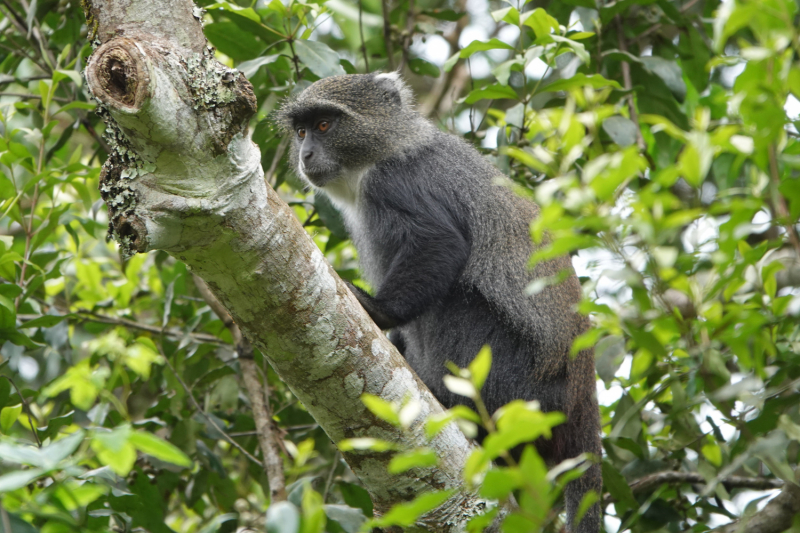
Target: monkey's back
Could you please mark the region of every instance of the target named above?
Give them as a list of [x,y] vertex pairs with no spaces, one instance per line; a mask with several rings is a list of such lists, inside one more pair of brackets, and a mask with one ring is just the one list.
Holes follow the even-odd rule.
[[[557,409],[571,411],[573,405],[594,394],[594,364],[591,350],[571,359],[569,353],[573,339],[587,328],[587,320],[573,310],[582,295],[568,255],[527,268],[533,249],[528,225],[538,214],[538,206],[512,192],[509,180],[470,145],[455,136],[437,132],[432,141],[379,164],[364,177],[360,228],[352,228],[364,274],[377,291],[408,236],[436,241],[438,235],[459,231],[465,240],[450,239],[433,243],[444,248],[467,245],[466,260],[458,280],[443,297],[393,335],[393,340],[402,337],[405,358],[446,407],[466,401],[443,387],[446,360],[465,367],[485,343],[493,347],[495,365],[484,389],[490,411],[516,398],[539,400],[545,410]],[[559,283],[547,285],[534,298],[526,295],[528,283],[538,278],[555,278],[564,270],[569,276]],[[436,265],[421,274],[436,283]],[[452,257],[461,257],[459,250],[452,250]]]

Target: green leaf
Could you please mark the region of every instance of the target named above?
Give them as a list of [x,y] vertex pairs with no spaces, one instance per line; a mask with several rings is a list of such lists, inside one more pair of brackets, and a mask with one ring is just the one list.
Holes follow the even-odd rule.
[[523,473],[519,469],[503,468],[492,468],[487,472],[480,490],[480,495],[487,498],[500,500],[508,497],[511,491],[524,486],[525,480]]
[[640,60],[647,70],[654,74],[663,80],[666,85],[679,101],[685,98],[687,89],[682,76],[682,71],[675,61],[668,60],[657,56],[640,57]]
[[562,0],[564,4],[587,8],[592,9],[597,9],[597,5],[595,0]]
[[459,52],[459,57],[465,59],[470,57],[477,52],[498,49],[514,50],[514,47],[496,38],[493,38],[488,41],[473,41]]
[[0,295],[0,329],[12,329],[15,327],[16,319],[16,309],[13,301],[5,296]]
[[514,7],[507,7],[502,9],[491,12],[491,15],[495,22],[499,22],[503,21],[515,26],[519,26],[520,15],[519,11]]
[[336,446],[343,452],[358,450],[370,450],[380,452],[397,449],[395,444],[385,440],[370,438],[351,438],[340,441]]
[[[531,28],[536,35],[537,39],[542,39],[543,37],[550,36],[552,30],[559,32],[559,25],[557,20],[546,13],[548,12],[541,8],[536,8],[536,9],[526,15],[528,16],[523,15],[524,19],[523,24]],[[541,40],[536,42],[541,44]]]
[[6,405],[9,399],[11,392],[11,385],[9,379],[4,377],[0,377],[0,410],[2,410]]
[[338,484],[339,489],[345,502],[349,506],[361,509],[366,516],[371,517],[373,516],[373,504],[368,492],[361,486],[340,481]]
[[627,118],[617,115],[605,119],[602,124],[603,129],[617,145],[624,148],[632,145],[636,142],[637,136],[637,125]]
[[376,416],[398,427],[401,425],[398,412],[398,408],[393,404],[384,400],[377,396],[367,393],[361,394],[361,399],[365,406]]
[[302,499],[302,512],[301,533],[323,533],[326,522],[326,517],[323,504],[322,496],[311,488],[310,483],[306,482],[304,488]]
[[717,467],[722,466],[722,453],[720,447],[715,443],[711,444],[706,444],[702,446],[701,451],[704,457],[712,464]]
[[209,11],[215,9],[219,9],[232,12],[256,22],[261,23],[261,17],[251,8],[246,8],[238,6],[226,1],[216,2],[204,8]]
[[130,434],[128,441],[137,449],[162,461],[170,463],[187,468],[191,468],[193,464],[192,460],[182,451],[172,444],[152,434],[142,431],[138,431]]
[[474,386],[477,390],[481,390],[490,371],[492,363],[492,353],[489,345],[485,345],[479,352],[478,354],[468,366],[468,369],[470,373],[470,378]]
[[124,424],[109,432],[96,431],[92,438],[91,446],[97,455],[100,462],[110,467],[118,476],[127,476],[133,467],[136,457],[136,450],[132,443],[129,442],[132,432],[129,425]]
[[602,466],[603,488],[609,492],[616,500],[624,505],[631,510],[638,509],[639,505],[634,496],[628,483],[615,467],[609,461],[603,461]]
[[226,21],[206,24],[203,29],[204,34],[208,39],[219,51],[237,61],[241,61],[253,59],[259,56],[264,48],[250,33],[243,32],[235,23]]
[[300,514],[296,506],[288,501],[280,501],[274,503],[268,507],[266,514],[266,522],[265,524],[267,533],[298,533],[300,526]]
[[547,92],[564,91],[589,86],[596,88],[613,87],[611,88],[621,89],[619,83],[613,80],[609,80],[598,74],[591,75],[587,76],[581,72],[572,77],[556,81],[542,89],[541,92]]
[[409,61],[408,66],[412,72],[419,75],[430,76],[428,77],[438,78],[440,74],[439,68],[435,65],[421,58],[414,58]]
[[17,405],[3,408],[0,412],[0,429],[5,434],[9,434],[11,428],[18,418],[22,411],[22,403]]
[[373,521],[370,523],[376,527],[388,527],[393,526],[408,527],[414,524],[419,517],[428,512],[440,506],[456,492],[453,490],[445,490],[422,494],[410,502],[398,504],[393,507],[379,519]]
[[443,20],[453,22],[455,22],[463,17],[468,13],[464,12],[457,12],[453,10],[449,9],[428,9],[421,12],[423,14],[439,20]]
[[322,507],[328,519],[336,522],[344,529],[346,533],[359,533],[362,524],[366,522],[366,517],[361,509],[339,504],[327,504]]
[[333,236],[343,240],[349,238],[342,215],[331,202],[326,194],[314,194],[314,205],[320,218]]
[[467,525],[467,533],[478,533],[483,531],[491,525],[500,509],[496,505],[483,514],[474,517],[470,519]]
[[428,448],[420,448],[411,451],[395,455],[390,462],[388,467],[388,471],[393,474],[397,474],[408,471],[412,468],[422,468],[434,466],[438,463],[438,459],[434,451]]
[[32,328],[39,327],[48,328],[53,326],[59,323],[72,315],[44,315],[39,317],[23,323],[19,328]]
[[31,468],[33,469],[22,470],[13,472],[0,476],[0,494],[13,491],[26,486],[45,474],[47,474],[45,470],[37,468]]
[[308,67],[313,73],[321,78],[337,75],[344,75],[345,71],[339,62],[339,58],[338,54],[325,44],[319,41],[299,40],[295,42],[295,50],[300,61]]
[[465,99],[465,103],[471,104],[483,99],[491,100],[504,99],[518,99],[517,93],[513,88],[503,85],[495,84],[471,91]]

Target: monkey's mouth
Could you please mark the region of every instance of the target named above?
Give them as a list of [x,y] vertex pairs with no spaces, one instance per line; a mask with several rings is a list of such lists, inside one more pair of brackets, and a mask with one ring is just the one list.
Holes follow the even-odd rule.
[[302,169],[303,175],[315,186],[321,187],[337,177],[339,173],[339,167],[335,165],[330,165],[318,166],[307,166]]

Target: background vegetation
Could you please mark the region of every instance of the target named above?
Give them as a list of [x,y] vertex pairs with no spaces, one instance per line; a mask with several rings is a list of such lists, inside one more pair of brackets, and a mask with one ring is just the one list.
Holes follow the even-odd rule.
[[[517,0],[203,1],[205,32],[222,62],[243,70],[255,88],[261,110],[253,127],[268,180],[287,200],[342,277],[357,281],[356,255],[337,214],[323,198],[303,189],[285,165],[286,142],[271,125],[268,115],[282,99],[326,75],[400,69],[418,96],[420,110],[440,126],[468,138],[543,207],[531,238],[550,232],[554,243],[531,260],[570,252],[585,287],[582,311],[592,315],[594,326],[575,346],[596,345],[604,439],[603,476],[606,531],[703,531],[753,513],[782,487],[795,485],[800,436],[800,237],[800,147],[797,118],[800,111],[800,33],[796,0],[617,0]],[[108,149],[81,74],[91,47],[82,9],[76,0],[1,0],[0,5],[0,450],[0,531],[56,533],[121,531],[180,532],[249,531],[354,533],[372,513],[372,504],[324,433],[269,369],[264,369],[290,502],[271,505],[249,400],[240,390],[233,334],[207,303],[185,266],[161,251],[124,260],[107,237],[107,216],[98,191],[98,177]],[[466,474],[486,478],[483,491],[502,499],[515,489],[523,510],[505,524],[509,532],[556,530],[563,526],[554,502],[564,469],[548,473],[532,451],[515,467],[485,472],[485,449]],[[403,525],[435,501],[419,500],[383,520]],[[555,421],[537,417],[528,435],[501,423],[499,433],[522,441]],[[402,409],[374,403],[371,408],[402,425]],[[480,385],[485,357],[463,376]],[[492,421],[459,411],[461,426]],[[406,457],[408,465],[433,460],[423,453]]]

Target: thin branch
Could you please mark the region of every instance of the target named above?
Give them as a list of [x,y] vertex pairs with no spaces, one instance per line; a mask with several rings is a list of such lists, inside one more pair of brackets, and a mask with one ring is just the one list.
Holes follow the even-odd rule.
[[332,465],[327,478],[324,490],[322,496],[323,503],[327,501],[327,497],[329,493],[331,487],[335,472],[339,464],[340,458],[340,453],[338,449],[337,449],[332,461]]
[[107,154],[111,154],[111,149],[110,147],[103,138],[95,129],[87,118],[81,118],[80,121],[89,134],[94,138],[99,145],[105,152]]
[[746,516],[719,528],[712,530],[712,533],[737,533],[741,532],[764,533],[781,533],[792,527],[794,517],[800,514],[800,487],[792,483],[785,483],[780,494],[769,502],[763,509],[750,516]]
[[19,396],[22,404],[27,415],[30,427],[39,448],[42,444],[39,438],[38,433],[33,422],[32,417],[30,406],[20,390],[12,378],[8,376],[1,376],[6,378],[14,388]]
[[159,350],[166,364],[178,381],[186,393],[197,412],[201,414],[207,422],[223,436],[225,440],[237,449],[248,459],[259,466],[264,467],[263,463],[251,454],[232,438],[204,411],[195,398],[191,390],[163,352],[159,346]]
[[[630,483],[631,490],[636,494],[648,491],[656,486],[667,483],[684,483],[702,485],[707,483],[706,479],[699,474],[690,472],[667,471],[669,472],[661,472],[638,479]],[[770,478],[735,476],[730,476],[720,480],[719,483],[723,485],[728,489],[739,488],[746,488],[756,490],[767,490],[778,489],[784,486],[784,482],[779,479]]]
[[769,158],[770,176],[775,200],[771,202],[773,211],[775,215],[784,220],[784,227],[789,237],[789,240],[800,258],[800,237],[792,221],[792,218],[787,206],[785,199],[779,190],[780,180],[777,158],[776,148],[773,143],[769,148]]
[[369,73],[370,72],[367,53],[364,36],[362,19],[363,13],[363,1],[359,0],[359,30],[361,42],[361,48],[365,63],[365,72]]
[[399,70],[402,70],[409,62],[409,49],[413,41],[415,23],[414,0],[409,0],[409,4],[406,22],[406,26],[402,36],[403,37],[402,46],[402,61]]
[[395,71],[394,55],[391,31],[390,15],[391,11],[389,4],[389,0],[383,0],[381,1],[384,23],[383,27],[385,44],[389,70],[391,71]]
[[290,140],[290,136],[285,136],[281,141],[276,149],[276,152],[268,170],[265,174],[265,179],[267,183],[273,186],[273,181],[272,181],[278,165],[285,151],[288,146]]
[[[638,42],[653,33],[657,31],[664,25],[660,23],[656,23],[639,34],[635,39]],[[684,13],[700,1],[698,0],[690,0],[689,2],[680,8],[680,12]]]
[[193,275],[195,285],[206,302],[223,322],[230,331],[234,339],[239,355],[240,372],[253,412],[253,418],[256,426],[257,436],[264,460],[262,466],[268,479],[271,502],[285,501],[287,497],[283,461],[280,455],[277,437],[273,427],[269,404],[269,387],[265,376],[262,384],[258,379],[259,370],[257,364],[252,358],[252,347],[223,305],[210,290],[205,282],[197,276]]
[[283,462],[278,449],[273,429],[268,400],[268,388],[266,383],[262,385],[259,381],[256,362],[251,359],[240,359],[241,375],[248,394],[253,412],[253,418],[256,426],[258,439],[264,459],[263,466],[268,479],[271,502],[285,501],[287,497],[283,467]]
[[12,532],[11,528],[10,519],[8,514],[5,508],[0,503],[0,522],[3,526],[3,530],[7,532]]
[[[159,327],[140,323],[129,319],[105,316],[89,311],[81,310],[72,315],[67,315],[67,319],[77,319],[80,321],[87,321],[122,326],[148,332],[159,335],[166,335],[170,337],[181,338],[188,336],[194,341],[201,343],[228,344],[214,335],[202,333],[187,333],[183,331],[175,329],[163,329]],[[38,315],[20,314],[16,316],[23,321],[29,321],[40,317]]]
[[[33,94],[22,93],[6,92],[0,92],[0,96],[4,96],[15,97],[25,99],[42,99],[41,95]],[[67,98],[53,96],[52,100],[60,102],[71,102],[71,100]],[[48,75],[47,79],[51,78]]]
[[[640,129],[632,85],[632,80],[630,70],[630,66],[627,60],[623,60],[621,63],[624,87],[626,91],[630,92],[627,97],[630,117],[631,121],[635,124],[636,128],[637,145],[642,152],[646,152],[646,146]],[[628,52],[623,33],[623,27],[621,18],[618,14],[615,18],[617,27],[618,47],[623,52]]]

